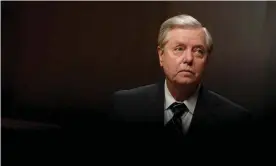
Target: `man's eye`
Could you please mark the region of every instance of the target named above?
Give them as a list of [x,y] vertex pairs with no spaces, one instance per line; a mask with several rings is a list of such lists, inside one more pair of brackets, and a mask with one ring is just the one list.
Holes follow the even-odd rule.
[[201,53],[199,54],[204,54],[204,51],[200,49],[197,50],[197,52]]
[[183,51],[185,49],[182,47],[177,47],[176,46],[175,51]]
[[199,55],[203,56],[205,54],[205,50],[200,48],[197,48],[193,51]]

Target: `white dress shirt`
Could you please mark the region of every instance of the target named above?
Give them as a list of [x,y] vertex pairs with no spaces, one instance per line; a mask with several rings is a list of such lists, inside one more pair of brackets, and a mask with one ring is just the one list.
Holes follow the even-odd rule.
[[181,118],[182,119],[183,131],[185,133],[187,133],[188,130],[192,120],[193,115],[196,105],[198,97],[199,85],[195,93],[186,100],[184,101],[176,101],[173,97],[168,89],[167,85],[167,81],[165,81],[165,86],[164,84],[165,92],[164,90],[165,94],[164,111],[164,125],[173,117],[173,113],[169,107],[169,106],[175,102],[180,102],[184,103],[187,107],[189,111],[184,113]]

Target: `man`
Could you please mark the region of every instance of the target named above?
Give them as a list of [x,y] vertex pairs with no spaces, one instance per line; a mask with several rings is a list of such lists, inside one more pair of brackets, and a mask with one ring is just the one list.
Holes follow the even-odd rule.
[[159,62],[164,71],[165,79],[156,84],[148,85],[128,90],[123,90],[116,92],[113,96],[113,110],[111,116],[113,124],[116,128],[113,135],[123,134],[125,138],[139,138],[139,142],[155,142],[161,139],[169,144],[191,142],[202,145],[207,144],[209,140],[217,143],[223,141],[217,145],[224,145],[226,140],[239,141],[244,137],[247,130],[247,123],[250,117],[247,110],[216,93],[206,89],[202,82],[202,78],[205,68],[208,63],[213,46],[212,37],[206,28],[201,25],[201,23],[191,16],[187,15],[178,15],[167,20],[162,24],[159,32],[157,49],[159,57]]

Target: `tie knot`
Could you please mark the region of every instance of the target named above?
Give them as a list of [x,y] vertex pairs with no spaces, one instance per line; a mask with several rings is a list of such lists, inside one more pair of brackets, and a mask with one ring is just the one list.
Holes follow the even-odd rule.
[[174,102],[170,107],[170,108],[172,111],[174,115],[174,117],[180,117],[186,112],[188,112],[188,109],[184,103],[182,103]]

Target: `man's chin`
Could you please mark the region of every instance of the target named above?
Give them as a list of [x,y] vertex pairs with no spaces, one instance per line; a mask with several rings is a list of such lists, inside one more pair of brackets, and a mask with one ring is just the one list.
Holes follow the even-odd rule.
[[180,85],[192,85],[196,83],[195,80],[188,78],[182,78],[184,79],[179,79],[174,82]]

